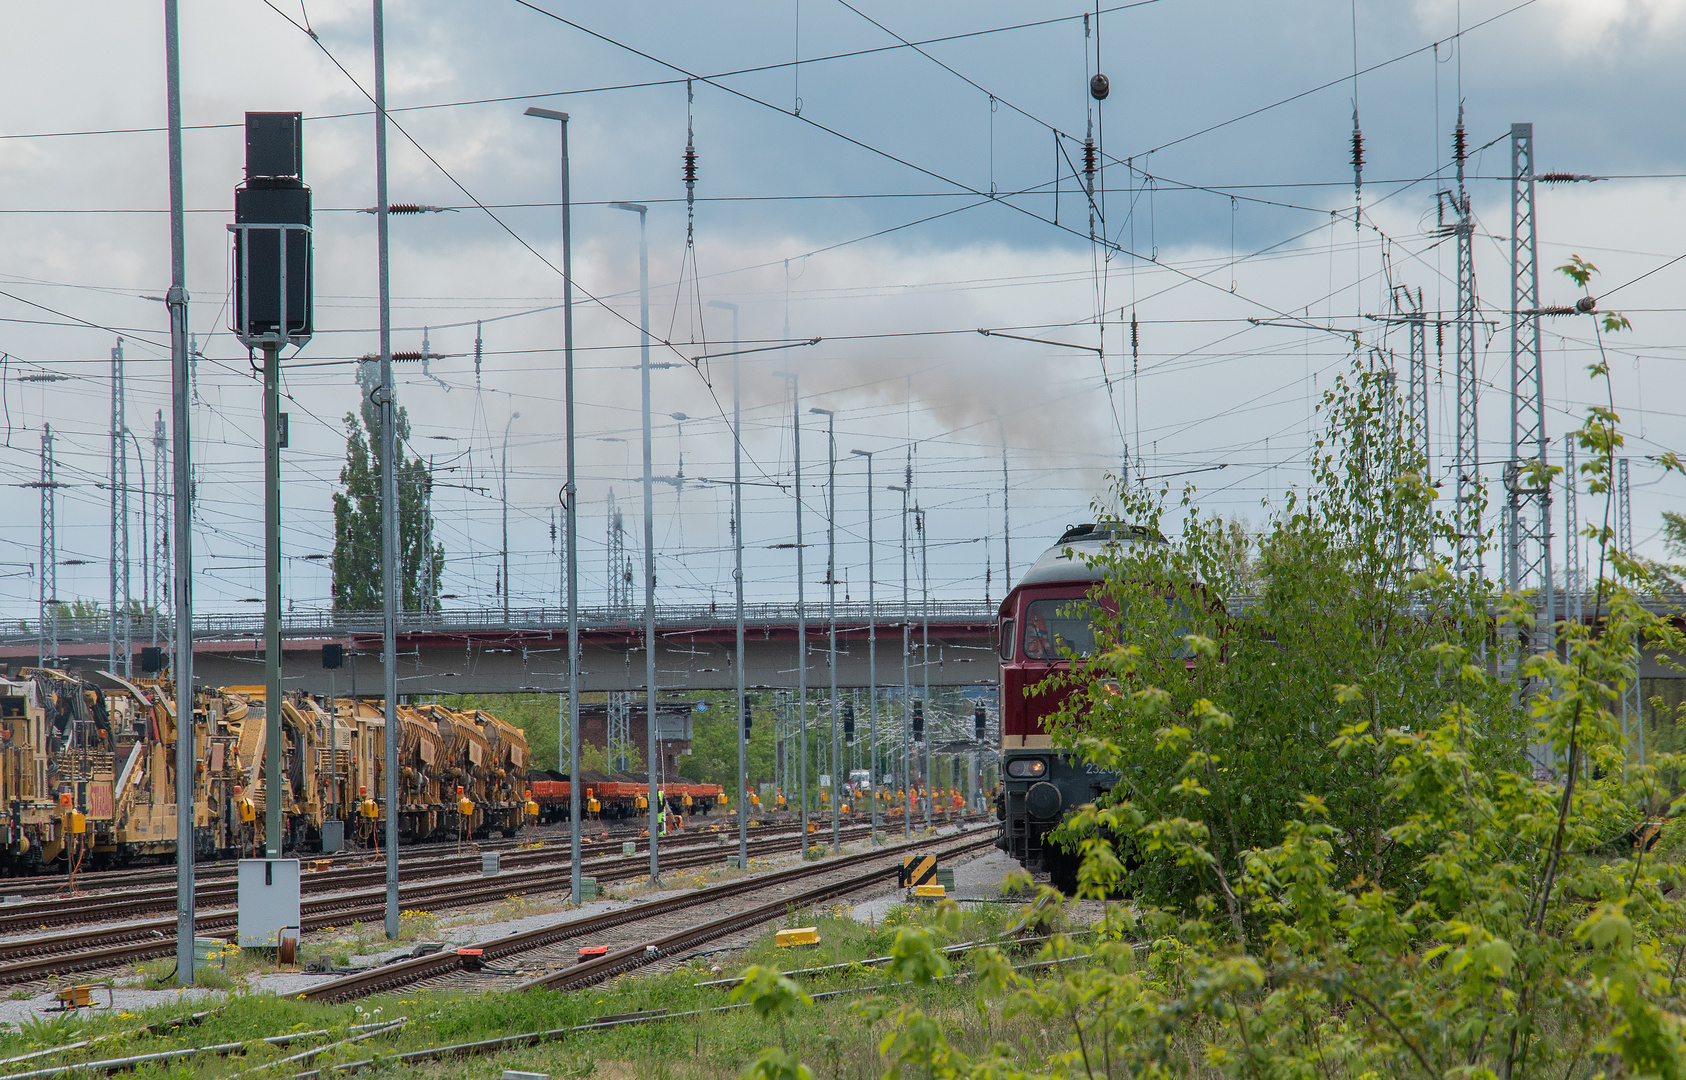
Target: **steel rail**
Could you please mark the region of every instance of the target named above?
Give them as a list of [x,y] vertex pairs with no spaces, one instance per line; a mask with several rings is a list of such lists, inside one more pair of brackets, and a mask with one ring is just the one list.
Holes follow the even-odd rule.
[[[170,916],[101,929],[82,929],[0,943],[0,985],[32,981],[51,975],[78,973],[174,952],[176,919]],[[565,892],[569,879],[556,871],[568,865],[564,862],[515,875],[428,884],[402,890],[403,901],[453,906],[503,899],[515,892]],[[303,931],[382,917],[384,913],[384,887],[327,897],[302,905],[301,919]],[[235,909],[198,913],[195,932],[204,937],[232,938],[238,919]],[[637,855],[602,858],[591,865],[608,881],[641,877],[642,867]],[[714,865],[721,857],[722,848],[703,844],[676,854],[667,865],[677,868]],[[757,841],[756,852],[764,855],[802,847],[802,836],[783,836]]]
[[[85,896],[64,897],[58,896],[0,907],[0,933],[15,933],[50,926],[97,921],[108,916],[132,915],[149,910],[174,910],[176,899],[175,886],[159,884]],[[384,882],[384,866],[369,864],[337,867],[301,875],[301,890],[308,895]],[[444,855],[429,853],[404,864],[404,872],[412,881],[471,873],[480,867],[478,854]],[[502,868],[552,863],[560,854],[566,867],[565,848],[548,845],[511,851],[496,849]],[[219,874],[210,879],[198,878],[195,898],[204,905],[236,901],[236,887],[232,874]],[[624,854],[605,855],[627,841],[610,839],[592,841],[588,853],[598,858],[625,858]],[[703,837],[717,834],[699,832],[690,847],[701,846]]]
[[[111,888],[146,887],[153,883],[174,882],[175,870],[173,862],[154,866],[82,872],[77,875],[78,886],[87,891]],[[9,896],[57,896],[70,882],[57,866],[51,869],[43,869],[27,879],[7,879],[0,891]],[[522,849],[527,846],[565,841],[567,831],[542,825],[543,833],[521,837],[473,840],[475,854],[489,850]],[[196,881],[211,883],[221,879],[233,880],[239,855],[211,860],[195,860]],[[401,847],[401,860],[455,857],[456,841],[429,841],[424,843],[406,844]],[[350,866],[365,858],[384,858],[384,849],[349,848],[333,854],[288,853],[303,860],[325,859]],[[618,828],[605,823],[606,834],[583,841],[590,848],[614,847],[627,840],[641,841],[642,822],[630,827]]]
[[[592,960],[516,985],[515,990],[566,989],[587,985],[702,943],[766,921],[778,919],[792,907],[807,906],[853,892],[900,871],[897,863],[844,880],[824,885],[667,934],[640,945],[629,946]],[[777,879],[786,881],[931,846],[927,841],[916,841],[826,861],[823,869],[815,867]],[[999,828],[984,828],[981,836],[973,837],[938,852],[939,857],[991,845]]]
[[[789,869],[740,879],[652,901],[630,911],[625,909],[569,920],[476,944],[483,964],[608,929],[736,896],[899,853],[903,848],[879,850],[824,860]],[[306,991],[301,997],[312,1000],[336,1002],[393,989],[462,970],[462,959],[454,953],[439,953],[407,960],[347,976]],[[846,882],[850,891],[895,871],[894,865],[880,874]],[[988,835],[962,848],[993,842],[995,827],[982,830]],[[793,898],[782,898],[773,905],[780,913]],[[903,846],[908,849],[929,845],[929,841]]]

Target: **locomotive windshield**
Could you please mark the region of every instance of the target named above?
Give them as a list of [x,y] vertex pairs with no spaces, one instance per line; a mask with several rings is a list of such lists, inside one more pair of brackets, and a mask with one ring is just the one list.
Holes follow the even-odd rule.
[[1036,660],[1059,660],[1069,656],[1082,657],[1093,654],[1096,647],[1093,627],[1083,612],[1084,600],[1080,598],[1035,599],[1025,607],[1024,622],[1023,651],[1026,658]]

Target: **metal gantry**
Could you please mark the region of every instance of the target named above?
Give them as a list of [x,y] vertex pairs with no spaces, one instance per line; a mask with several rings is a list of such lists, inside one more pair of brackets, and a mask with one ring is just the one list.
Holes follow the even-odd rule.
[[1507,493],[1505,587],[1514,594],[1535,589],[1536,629],[1526,640],[1526,651],[1540,653],[1554,650],[1555,599],[1551,568],[1551,485],[1545,473],[1548,447],[1540,343],[1540,302],[1536,222],[1533,124],[1517,122],[1511,126],[1511,359],[1510,456],[1503,474]]
[[1454,469],[1456,489],[1454,519],[1456,530],[1454,571],[1482,573],[1481,492],[1479,473],[1476,343],[1476,285],[1473,252],[1473,224],[1470,201],[1465,185],[1467,141],[1461,105],[1454,137],[1454,154],[1456,169],[1455,220],[1451,228],[1456,238],[1458,304],[1456,322],[1456,424]]

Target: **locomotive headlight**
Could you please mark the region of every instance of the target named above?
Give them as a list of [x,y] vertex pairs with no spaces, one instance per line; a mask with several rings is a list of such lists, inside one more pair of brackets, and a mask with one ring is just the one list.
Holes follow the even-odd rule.
[[1045,759],[1037,758],[1019,758],[1007,761],[1006,772],[1009,777],[1017,779],[1036,779],[1045,775],[1048,767]]

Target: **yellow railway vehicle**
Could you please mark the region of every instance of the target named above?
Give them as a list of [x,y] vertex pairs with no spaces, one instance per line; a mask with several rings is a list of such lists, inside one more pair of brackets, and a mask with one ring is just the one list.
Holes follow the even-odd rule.
[[[126,680],[101,672],[97,681],[57,669],[28,668],[0,680],[0,875],[101,868],[143,860],[173,860],[177,844],[175,757],[179,726],[193,738],[193,842],[198,859],[231,856],[261,849],[269,793],[265,773],[267,702],[262,687],[199,688],[187,725],[177,724],[173,685],[163,680]],[[459,710],[430,704],[399,706],[399,828],[405,842],[514,833],[533,818],[525,776],[530,751],[522,730],[483,710]],[[284,851],[320,851],[325,824],[340,821],[348,844],[374,844],[384,837],[386,728],[381,701],[343,698],[330,701],[295,691],[278,702],[282,729],[281,800]]]

